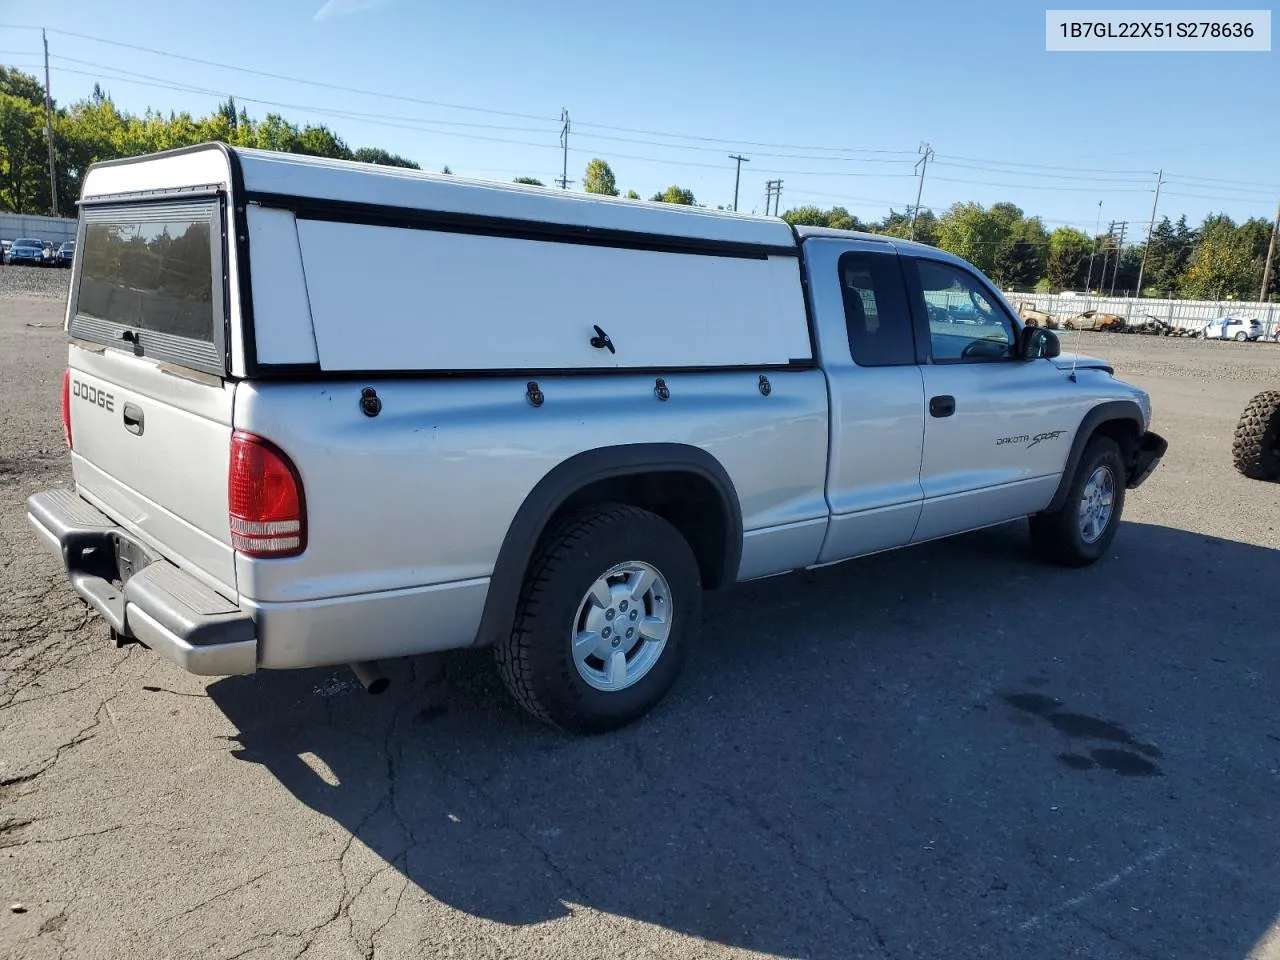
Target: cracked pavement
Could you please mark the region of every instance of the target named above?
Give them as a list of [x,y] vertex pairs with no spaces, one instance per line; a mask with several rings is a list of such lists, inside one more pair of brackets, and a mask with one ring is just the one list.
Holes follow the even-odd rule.
[[391,691],[373,699],[341,668],[210,680],[187,675],[138,646],[116,650],[25,525],[24,496],[69,478],[57,408],[65,351],[57,301],[0,298],[0,563],[6,595],[0,621],[0,956],[19,958],[464,958],[993,957],[1279,957],[1280,759],[1276,586],[1280,581],[1280,487],[1243,480],[1229,468],[1230,430],[1249,395],[1280,382],[1280,348],[1082,334],[1083,346],[1153,392],[1157,425],[1172,447],[1152,481],[1131,496],[1112,557],[1088,571],[1051,570],[1031,562],[1020,524],[708,596],[707,621],[724,629],[704,637],[672,697],[645,721],[616,735],[574,740],[539,727],[508,701],[483,651],[394,664]]

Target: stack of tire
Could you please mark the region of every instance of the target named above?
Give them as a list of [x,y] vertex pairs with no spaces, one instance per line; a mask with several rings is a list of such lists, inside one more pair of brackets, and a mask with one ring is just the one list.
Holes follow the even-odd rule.
[[1233,459],[1237,470],[1246,477],[1265,481],[1280,482],[1280,391],[1265,391],[1255,396],[1246,407],[1237,425],[1233,442]]

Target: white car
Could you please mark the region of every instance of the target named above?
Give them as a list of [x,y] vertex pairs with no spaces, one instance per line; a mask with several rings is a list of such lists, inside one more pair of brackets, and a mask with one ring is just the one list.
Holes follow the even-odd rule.
[[1200,337],[1206,339],[1234,340],[1242,342],[1247,341],[1256,341],[1263,335],[1264,328],[1261,322],[1256,319],[1248,319],[1228,316],[1219,318],[1211,321],[1201,330]]

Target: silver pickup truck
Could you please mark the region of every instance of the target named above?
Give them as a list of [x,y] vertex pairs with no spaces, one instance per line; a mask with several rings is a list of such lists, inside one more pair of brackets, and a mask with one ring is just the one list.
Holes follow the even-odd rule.
[[1087,566],[1109,549],[1127,494],[1152,472],[1167,446],[1150,428],[1150,400],[1097,359],[1061,356],[1054,332],[1025,326],[992,284],[966,262],[932,248],[879,236],[789,226],[785,221],[211,145],[92,166],[85,179],[66,324],[70,341],[62,409],[75,486],[32,495],[28,518],[119,642],[137,641],[195,674],[216,675],[350,663],[368,687],[384,686],[378,660],[477,645],[493,646],[504,683],[533,715],[572,731],[605,731],[639,718],[667,693],[700,630],[702,592],[1028,517],[1035,552],[1056,564]]

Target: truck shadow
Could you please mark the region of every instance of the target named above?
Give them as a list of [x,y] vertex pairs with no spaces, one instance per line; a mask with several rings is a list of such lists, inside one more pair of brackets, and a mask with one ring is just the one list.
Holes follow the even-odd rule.
[[[440,676],[423,661],[400,665],[389,694],[369,699],[343,669],[220,679],[207,692],[239,731],[237,758],[262,765],[296,798],[355,836],[426,894],[466,914],[514,925],[542,923],[588,907],[738,948],[794,956],[1026,954],[1052,934],[1081,947],[1125,939],[1154,955],[1174,955],[1193,941],[1209,954],[1243,956],[1274,917],[1280,884],[1273,869],[1280,841],[1265,825],[1280,798],[1272,678],[1280,674],[1273,608],[1280,552],[1157,526],[1125,523],[1114,557],[1087,571],[1060,571],[1032,563],[1020,524],[709,595],[702,645],[673,694],[649,719],[615,735],[575,740],[544,729],[510,705],[482,650],[450,656]],[[1116,905],[1115,874],[1133,898]],[[1241,591],[1242,569],[1258,590]]]

